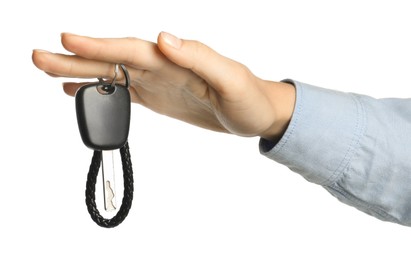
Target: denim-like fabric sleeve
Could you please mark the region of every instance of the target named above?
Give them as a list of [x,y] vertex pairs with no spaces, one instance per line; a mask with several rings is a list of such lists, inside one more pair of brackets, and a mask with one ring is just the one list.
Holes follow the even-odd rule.
[[275,144],[263,139],[260,140],[260,152],[266,156],[288,167],[292,170],[300,174],[309,181],[321,185],[339,200],[379,219],[404,225],[411,226],[411,99],[400,99],[396,98],[376,99],[368,96],[325,89],[290,80],[286,80],[294,85],[296,89],[296,102],[294,112],[290,124],[281,139]]

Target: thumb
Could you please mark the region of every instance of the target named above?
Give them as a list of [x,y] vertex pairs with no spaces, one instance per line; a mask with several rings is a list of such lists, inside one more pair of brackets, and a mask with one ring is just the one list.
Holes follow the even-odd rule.
[[240,77],[250,73],[244,65],[225,57],[219,54],[209,47],[200,42],[196,41],[179,39],[175,36],[165,32],[161,32],[158,37],[158,46],[162,53],[171,61],[180,66],[191,70],[218,90],[223,90],[224,86],[227,87]]

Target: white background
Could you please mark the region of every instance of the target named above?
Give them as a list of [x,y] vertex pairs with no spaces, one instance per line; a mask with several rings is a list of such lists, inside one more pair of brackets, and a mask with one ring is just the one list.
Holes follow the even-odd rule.
[[332,89],[366,94],[376,97],[410,97],[411,11],[407,1],[223,1],[59,1],[38,1],[2,1],[0,5],[1,46],[0,50],[1,114],[0,253],[0,259],[299,259],[303,258],[314,259],[409,259],[411,228],[380,221],[339,202],[320,187],[310,183],[286,168],[260,155],[258,149],[258,138],[244,138],[209,132],[157,114],[137,105],[132,106],[132,124],[129,138],[135,174],[135,198],[128,218],[117,228],[108,230],[99,227],[90,219],[84,201],[86,175],[92,153],[81,141],[75,117],[74,99],[65,95],[60,87],[64,79],[52,78],[35,68],[31,60],[32,49],[37,48],[66,53],[60,43],[60,32],[68,32],[97,37],[121,37],[132,36],[155,42],[158,33],[163,30],[184,38],[200,40],[223,54],[248,66],[257,76],[272,80],[289,78]]

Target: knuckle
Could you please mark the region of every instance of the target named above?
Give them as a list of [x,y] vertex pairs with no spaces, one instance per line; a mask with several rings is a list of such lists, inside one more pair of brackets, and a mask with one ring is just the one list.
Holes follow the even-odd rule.
[[232,72],[235,77],[237,81],[242,82],[248,82],[253,75],[247,66],[244,65],[244,64],[233,61],[235,64],[236,65],[232,67],[234,68]]

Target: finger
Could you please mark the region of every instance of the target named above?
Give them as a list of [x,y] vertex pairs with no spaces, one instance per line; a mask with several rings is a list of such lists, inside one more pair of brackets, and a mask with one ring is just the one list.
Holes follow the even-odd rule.
[[45,73],[51,77],[59,77],[61,76],[51,73],[47,72]]
[[150,70],[156,70],[162,67],[166,61],[168,62],[158,49],[157,45],[151,42],[145,41],[135,38],[94,38],[65,33],[62,33],[62,44],[67,50],[76,54],[79,56],[89,59],[113,63],[121,63],[141,69]]
[[[115,74],[115,64],[108,63],[99,61],[86,59],[78,56],[60,54],[56,54],[38,50],[34,50],[32,56],[34,64],[40,69],[44,71],[49,75],[55,77],[87,78],[103,78],[112,79]],[[128,70],[130,77],[139,77],[145,72],[140,70],[134,69],[129,67]],[[119,81],[124,79],[124,74],[120,71],[116,78]]]
[[158,39],[158,44],[159,48],[166,57],[178,65],[190,69],[219,91],[226,91],[228,86],[232,86],[239,82],[244,82],[241,77],[252,75],[250,71],[243,65],[219,54],[207,46],[197,41],[183,40],[164,32],[160,32]]
[[64,82],[63,85],[63,89],[66,94],[70,96],[75,96],[76,93],[78,89],[82,86],[86,84],[88,84],[88,82],[79,83],[69,82]]
[[107,63],[98,61],[90,60],[85,59],[81,57],[68,55],[57,54],[38,50],[34,50],[32,56],[33,62],[37,68],[38,68],[53,76],[73,77],[82,78],[105,77],[114,75],[114,65]]

